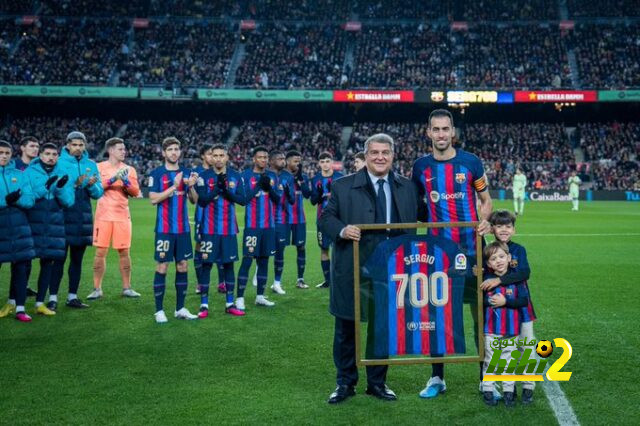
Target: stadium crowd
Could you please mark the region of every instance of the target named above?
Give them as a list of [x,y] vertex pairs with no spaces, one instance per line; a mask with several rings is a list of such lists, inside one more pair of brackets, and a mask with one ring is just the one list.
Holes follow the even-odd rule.
[[[128,143],[128,161],[138,170],[143,186],[149,171],[161,164],[162,159],[159,141],[169,135],[175,135],[181,140],[183,148],[182,162],[186,167],[201,163],[197,152],[202,144],[230,143],[229,157],[234,168],[241,170],[248,166],[251,148],[262,144],[270,150],[296,150],[302,153],[305,172],[312,177],[317,171],[317,159],[320,153],[328,150],[347,172],[353,169],[354,154],[363,150],[364,141],[372,134],[383,132],[392,136],[396,142],[396,170],[404,175],[409,175],[415,159],[431,152],[425,123],[387,123],[359,122],[353,123],[349,142],[342,147],[343,124],[335,122],[246,121],[237,123],[217,121],[169,121],[131,120],[124,122],[113,120],[32,117],[8,120],[0,132],[0,137],[17,146],[22,137],[33,134],[42,141],[62,144],[64,135],[74,129],[83,129],[88,141],[87,147],[91,157],[102,161],[103,141],[113,136],[121,137]],[[584,161],[578,164],[563,124],[541,123],[488,123],[467,124],[461,123],[454,141],[456,145],[482,158],[491,188],[510,188],[515,167],[521,167],[531,185],[543,189],[565,190],[567,178],[572,170],[578,170],[586,184],[595,189],[633,189],[639,180],[640,125],[636,123],[583,123],[577,126],[577,144],[584,156]]]

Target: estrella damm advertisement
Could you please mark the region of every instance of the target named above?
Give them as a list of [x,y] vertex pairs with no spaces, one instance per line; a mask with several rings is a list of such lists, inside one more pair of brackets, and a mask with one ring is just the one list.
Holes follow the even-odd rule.
[[[572,348],[569,342],[563,338],[555,338],[552,342],[548,340],[530,341],[514,338],[496,339],[491,340],[486,349],[492,353],[482,381],[544,381],[544,376],[550,381],[568,381],[573,373],[561,370],[572,356]],[[561,356],[549,366],[548,358],[554,351],[555,344],[555,351],[562,350]],[[525,348],[521,351],[509,349],[516,347]]]

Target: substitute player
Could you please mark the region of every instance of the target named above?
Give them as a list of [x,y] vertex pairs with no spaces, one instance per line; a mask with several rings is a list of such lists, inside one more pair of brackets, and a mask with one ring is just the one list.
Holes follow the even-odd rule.
[[[433,153],[419,159],[413,164],[412,179],[418,187],[419,201],[425,211],[420,217],[430,222],[460,222],[481,221],[476,231],[472,228],[429,228],[428,233],[435,236],[441,236],[452,240],[460,245],[470,259],[476,259],[476,238],[490,232],[491,228],[488,219],[492,210],[492,203],[487,184],[487,180],[482,163],[475,155],[453,147],[452,140],[455,130],[451,113],[443,109],[437,109],[430,114],[427,134],[432,143]],[[446,390],[443,364],[432,364],[432,375],[420,396],[426,398],[433,398]],[[465,303],[470,303],[472,318],[478,322],[476,280],[473,278],[466,281],[464,295]],[[473,328],[477,343],[477,323]],[[477,199],[480,205],[478,213]]]
[[582,182],[580,178],[577,175],[576,171],[572,171],[568,179],[569,195],[572,201],[572,211],[578,211],[579,205],[579,192],[580,186]]
[[176,262],[176,273],[175,284],[177,296],[174,316],[179,319],[197,320],[197,315],[191,314],[184,306],[188,283],[187,260],[193,258],[187,202],[188,196],[196,197],[194,186],[199,176],[178,164],[181,156],[181,145],[179,140],[174,137],[166,137],[162,143],[162,153],[165,163],[151,172],[148,184],[150,189],[149,197],[152,204],[157,206],[157,215],[155,229],[155,258],[157,265],[154,280],[154,293],[156,308],[155,319],[157,323],[167,323],[167,318],[163,308],[163,302],[166,286],[166,276],[169,262]]
[[238,259],[237,238],[238,228],[235,209],[235,204],[245,205],[244,189],[241,176],[236,172],[227,167],[228,157],[226,147],[221,144],[204,147],[204,159],[207,164],[203,172],[199,177],[197,187],[198,203],[202,210],[198,226],[198,251],[195,256],[200,260],[201,267],[198,283],[200,287],[201,304],[198,316],[202,318],[208,317],[209,306],[208,301],[208,293],[210,282],[211,270],[214,263],[220,265],[223,270],[226,296],[225,312],[231,315],[240,316],[246,314],[234,305],[234,287],[235,281],[234,264]]
[[515,174],[513,178],[512,187],[513,193],[514,211],[515,215],[522,215],[524,212],[524,204],[525,194],[527,183],[527,179],[520,168],[516,168]]
[[364,152],[359,152],[354,155],[354,165],[353,163],[354,168],[354,172],[356,172],[363,168],[366,164],[365,156]]
[[275,208],[280,199],[280,194],[277,190],[277,176],[272,172],[267,170],[268,152],[265,147],[259,146],[252,149],[253,167],[246,169],[242,174],[245,191],[245,226],[243,238],[243,259],[238,273],[236,307],[241,310],[245,309],[244,295],[250,267],[255,257],[257,265],[257,295],[255,305],[271,307],[276,304],[267,299],[264,294],[268,273],[268,263],[269,257],[274,255],[276,250],[275,222],[274,217]]
[[137,174],[134,168],[124,163],[127,151],[124,140],[117,138],[110,138],[105,143],[105,149],[108,154],[108,160],[97,164],[104,193],[97,203],[93,237],[93,244],[96,248],[93,266],[94,274],[94,290],[87,298],[91,300],[99,299],[103,296],[102,283],[106,268],[106,256],[111,245],[117,250],[119,258],[119,266],[122,283],[122,296],[135,298],[141,295],[131,288],[131,261],[130,252],[132,232],[132,226],[128,200],[131,197],[137,197],[140,193]]
[[[331,187],[332,181],[336,180],[343,176],[341,173],[333,170],[333,157],[331,153],[327,152],[322,152],[318,158],[318,164],[320,169],[320,173],[315,174],[311,182],[312,194],[311,192],[310,200],[313,205],[317,205],[317,219],[319,219],[323,210],[327,205],[331,194]],[[324,281],[316,286],[316,288],[328,288],[330,285],[330,264],[329,249],[332,242],[329,236],[323,235],[319,228],[317,231],[317,240],[321,250],[321,266],[324,278]]]

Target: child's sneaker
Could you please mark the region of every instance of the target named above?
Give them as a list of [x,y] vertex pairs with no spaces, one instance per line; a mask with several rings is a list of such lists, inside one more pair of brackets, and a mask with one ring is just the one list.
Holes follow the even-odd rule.
[[511,407],[509,408],[515,407],[516,403],[514,392],[503,391],[503,399],[506,407]]
[[27,314],[23,311],[19,312],[17,312],[15,317],[16,319],[17,320],[21,322],[31,322],[32,320],[32,318]]
[[483,394],[483,401],[486,405],[491,406],[496,406],[498,403],[496,399],[494,397],[494,393],[491,391],[484,391]]
[[522,396],[521,400],[522,404],[527,405],[533,403],[533,390],[531,389],[523,389]]

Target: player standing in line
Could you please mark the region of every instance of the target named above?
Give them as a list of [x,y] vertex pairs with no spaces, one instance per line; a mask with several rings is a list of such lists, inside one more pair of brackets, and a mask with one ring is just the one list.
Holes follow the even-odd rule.
[[166,286],[166,276],[169,262],[175,261],[176,265],[175,285],[176,289],[176,309],[174,314],[175,318],[193,320],[199,317],[190,313],[184,306],[188,283],[188,265],[187,260],[193,257],[191,242],[189,220],[187,206],[187,197],[195,197],[196,193],[194,187],[197,182],[198,175],[179,165],[179,161],[181,154],[181,145],[179,140],[174,137],[166,137],[162,143],[162,153],[165,163],[151,172],[149,180],[149,197],[152,204],[157,206],[157,216],[155,230],[155,258],[157,265],[154,280],[154,291],[156,311],[154,315],[157,323],[167,323],[167,318],[163,308],[163,302]]
[[205,145],[203,155],[206,166],[197,183],[198,204],[203,210],[197,227],[199,234],[197,238],[199,251],[195,256],[200,258],[201,270],[198,281],[201,291],[201,301],[199,318],[207,318],[209,309],[208,298],[211,270],[214,263],[222,267],[226,294],[225,312],[231,315],[240,316],[245,315],[244,311],[237,309],[234,303],[234,287],[235,283],[234,262],[238,260],[237,238],[238,228],[235,209],[235,204],[245,205],[244,189],[241,176],[236,172],[227,167],[228,157],[226,147],[221,144],[212,146]]
[[[99,199],[104,194],[96,163],[90,159],[86,150],[86,138],[83,133],[75,131],[68,134],[66,138],[66,146],[62,149],[59,160],[60,164],[66,171],[74,185],[75,199],[74,205],[64,210],[67,248],[65,254],[69,253],[68,279],[69,287],[66,307],[80,309],[90,307],[83,303],[77,296],[81,278],[83,258],[87,247],[93,244],[93,215],[91,199]],[[60,271],[60,279],[55,279],[50,289],[50,302],[57,303],[57,293],[59,284],[62,278],[62,271]]]
[[525,193],[527,184],[527,180],[526,176],[522,172],[522,170],[518,167],[513,178],[512,186],[514,209],[515,215],[523,215],[524,211],[524,207]]
[[[526,249],[522,246],[512,241],[512,238],[516,231],[515,227],[516,217],[506,210],[499,210],[492,213],[489,220],[492,226],[492,232],[495,236],[496,240],[507,245],[511,259],[509,266],[509,270],[504,274],[498,277],[485,279],[481,287],[483,291],[490,291],[498,286],[505,286],[520,283],[526,288],[528,297],[527,304],[523,307],[519,308],[520,319],[521,323],[520,329],[519,340],[525,339],[528,341],[535,340],[533,327],[533,323],[536,319],[535,313],[531,300],[531,296],[528,285],[528,281],[530,277],[530,269],[527,257]],[[533,402],[533,392],[535,388],[535,381],[523,381],[523,389],[522,400],[523,404],[529,404]]]
[[35,200],[34,206],[27,213],[32,233],[36,255],[40,260],[40,271],[38,279],[38,293],[36,297],[36,313],[48,316],[56,315],[57,302],[51,300],[45,307],[44,302],[48,288],[58,288],[62,276],[66,252],[66,241],[64,209],[74,205],[74,183],[66,173],[66,168],[60,166],[58,161],[59,155],[57,146],[52,143],[46,143],[42,145],[38,159],[34,159],[24,173],[30,181]]
[[[311,182],[311,192],[310,200],[313,205],[317,205],[317,219],[319,219],[323,210],[327,205],[331,194],[331,187],[332,181],[336,180],[343,176],[342,173],[333,171],[333,157],[331,153],[327,152],[322,152],[318,158],[320,173],[316,173]],[[321,250],[321,267],[324,277],[324,281],[316,286],[316,288],[328,288],[330,285],[330,264],[329,249],[332,242],[329,236],[324,236],[318,228],[317,233],[317,240]]]
[[[419,200],[426,212],[426,221],[431,222],[458,222],[481,221],[476,231],[472,228],[429,228],[428,233],[435,236],[443,236],[459,244],[467,253],[468,259],[476,259],[476,238],[490,232],[491,226],[487,220],[492,212],[492,201],[488,191],[487,180],[481,160],[474,155],[453,147],[452,140],[455,130],[451,113],[443,109],[436,109],[430,115],[427,133],[432,142],[433,153],[419,159],[413,164],[412,179],[418,187]],[[432,376],[419,396],[426,398],[434,398],[447,389],[444,379],[444,364],[432,364]],[[474,335],[477,345],[477,286],[475,276],[465,283],[464,302],[470,304],[472,317],[474,321]],[[476,207],[478,198],[480,206]]]
[[307,289],[308,285],[304,281],[304,274],[306,263],[306,218],[304,208],[304,198],[309,198],[311,195],[311,189],[308,176],[302,172],[301,153],[297,151],[289,151],[286,155],[286,162],[287,166],[286,171],[291,175],[291,187],[293,195],[293,203],[283,204],[285,216],[284,225],[284,232],[280,233],[284,236],[284,241],[281,241],[282,256],[284,256],[284,250],[287,245],[292,244],[296,246],[297,252],[297,280],[296,287],[300,289]]
[[34,204],[34,198],[28,176],[15,167],[15,162],[11,160],[12,148],[8,142],[0,139],[0,203],[0,265],[5,262],[10,263],[11,276],[10,280],[11,284],[10,297],[7,303],[0,311],[0,318],[5,317],[11,313],[16,312],[15,318],[22,322],[30,322],[31,318],[25,311],[25,305],[27,294],[28,270],[35,255],[34,244],[28,219],[25,210],[30,209]]
[[354,172],[358,172],[361,169],[366,165],[365,155],[363,151],[356,153],[354,156]]
[[[495,340],[518,336],[521,332],[521,309],[527,306],[528,292],[525,284],[520,281],[508,285],[498,286],[491,290],[484,290],[484,330],[485,356],[483,366],[483,375],[486,371],[493,356]],[[484,248],[483,255],[490,271],[486,276],[490,279],[500,279],[508,273],[511,258],[508,247],[503,242],[495,241]],[[493,381],[482,381],[483,401],[490,406],[494,406],[498,404],[494,391],[495,385]],[[503,397],[506,407],[515,407],[515,381],[503,381]],[[510,360],[512,352],[516,349],[515,345],[509,344],[502,348],[501,359]]]
[[[37,158],[39,154],[40,144],[37,138],[33,136],[25,136],[20,141],[20,147],[21,155],[15,158],[15,168],[23,172],[26,169],[33,159]],[[27,297],[35,297],[38,293],[29,287],[27,287]],[[28,283],[32,268],[30,260],[27,265],[27,285]],[[10,289],[10,299],[14,299],[13,294],[13,290]],[[11,288],[13,288],[12,284]]]
[[111,244],[117,250],[119,258],[119,268],[122,281],[122,296],[135,298],[141,295],[131,288],[131,262],[130,251],[132,236],[132,226],[128,200],[131,197],[137,197],[140,193],[137,172],[133,167],[124,163],[127,151],[124,140],[117,138],[110,138],[105,143],[105,149],[108,154],[108,160],[101,162],[97,165],[104,194],[97,202],[94,227],[93,244],[96,248],[93,266],[94,276],[94,290],[86,299],[95,300],[103,297],[102,283],[106,268],[106,257]]
[[243,259],[238,273],[236,307],[241,310],[245,309],[244,293],[251,265],[255,257],[257,266],[257,295],[255,305],[271,307],[276,304],[264,297],[264,292],[268,275],[268,259],[276,253],[276,242],[274,212],[281,195],[276,189],[278,184],[276,174],[267,170],[267,166],[269,154],[266,148],[261,145],[252,149],[253,167],[247,168],[242,174],[242,179],[244,186],[246,209],[245,207],[245,227],[243,237]]
[[579,203],[579,193],[580,185],[582,182],[580,178],[577,175],[576,171],[572,171],[568,180],[569,194],[571,198],[572,202],[572,211],[578,211]]
[[287,220],[286,213],[289,206],[295,203],[294,185],[293,176],[285,169],[286,159],[284,154],[280,151],[272,151],[269,156],[270,170],[276,174],[278,181],[278,190],[282,195],[276,206],[275,211],[276,245],[276,252],[274,258],[274,282],[270,289],[275,293],[282,295],[286,294],[281,285],[281,280],[284,267],[284,251],[286,246]]

